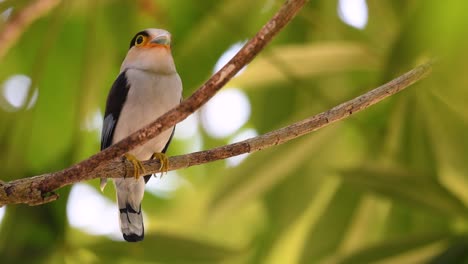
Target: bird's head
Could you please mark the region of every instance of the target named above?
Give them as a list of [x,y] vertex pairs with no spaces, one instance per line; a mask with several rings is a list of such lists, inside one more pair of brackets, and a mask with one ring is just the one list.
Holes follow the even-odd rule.
[[171,34],[165,30],[159,29],[145,29],[134,36],[131,41],[129,50],[121,67],[121,72],[127,69],[136,69],[153,72],[160,74],[168,74],[175,73],[176,70],[171,53]]

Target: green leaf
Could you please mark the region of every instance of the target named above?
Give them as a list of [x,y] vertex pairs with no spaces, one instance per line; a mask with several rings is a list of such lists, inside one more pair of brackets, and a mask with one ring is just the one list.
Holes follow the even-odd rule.
[[237,255],[242,252],[225,246],[181,236],[167,233],[151,233],[145,235],[145,239],[139,243],[113,242],[106,240],[91,245],[87,248],[94,253],[104,262],[115,260],[116,253],[125,259],[138,262],[154,262],[154,261],[166,263],[216,263]]
[[383,261],[387,259],[394,258],[407,253],[413,250],[419,249],[435,243],[443,241],[451,237],[451,234],[443,233],[435,233],[431,234],[424,234],[405,236],[397,239],[387,240],[354,252],[342,258],[338,263],[345,264],[372,263],[379,261]]
[[448,166],[456,169],[467,179],[468,166],[465,158],[468,154],[468,140],[466,140],[466,132],[468,129],[468,120],[465,116],[455,109],[456,104],[452,104],[452,105],[445,103],[436,97],[430,95],[424,94],[424,108],[427,115],[426,119],[430,128],[430,134],[438,159],[442,165]]
[[[261,55],[249,65],[243,73],[231,81],[229,85],[237,87],[254,88],[264,87],[273,84],[284,84],[290,82],[292,78],[303,79],[310,79],[320,75],[335,73],[345,72],[353,70],[373,70],[377,65],[377,59],[370,53],[366,47],[359,43],[345,42],[322,42],[305,45],[288,45],[278,46]],[[357,59],[361,62],[359,64],[355,63]]]
[[289,170],[311,160],[321,148],[325,146],[325,142],[331,139],[336,133],[336,128],[321,131],[317,133],[298,139],[293,142],[255,154],[256,156],[249,158],[239,166],[229,171],[229,175],[225,175],[226,179],[224,186],[219,189],[210,203],[210,211],[214,215],[239,207],[258,197],[275,186],[289,175]]
[[408,202],[418,207],[420,206],[428,210],[437,212],[443,214],[448,214],[453,216],[468,217],[468,211],[464,203],[456,196],[439,183],[435,178],[425,177],[414,172],[393,167],[363,167],[361,168],[346,170],[342,171],[341,174],[344,180],[367,191],[372,191],[386,196],[391,199],[406,203]]
[[340,244],[352,220],[352,216],[353,216],[361,198],[361,194],[354,189],[345,185],[341,185],[330,202],[327,208],[321,216],[317,223],[313,223],[309,232],[303,248],[301,257],[299,263],[315,263],[336,250]]
[[464,263],[464,264],[468,263],[468,237],[464,236],[457,239],[453,239],[452,243],[448,247],[448,248],[430,260],[427,264],[434,264],[457,263]]
[[324,186],[324,176],[329,176],[320,171],[321,168],[314,170],[313,175],[309,170],[309,164],[304,164],[296,170],[291,170],[285,179],[280,182],[265,194],[264,202],[269,220],[265,227],[265,232],[260,235],[255,242],[260,246],[255,257],[255,262],[265,262],[265,258],[272,253],[271,251],[278,241],[284,235],[291,231],[291,228],[294,224],[305,212],[309,208],[313,202],[316,195],[320,192],[320,188]]

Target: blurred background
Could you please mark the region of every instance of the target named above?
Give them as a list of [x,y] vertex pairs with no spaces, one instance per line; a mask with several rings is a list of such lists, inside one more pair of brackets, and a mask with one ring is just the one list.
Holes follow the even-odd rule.
[[[432,58],[439,59],[431,77],[381,103],[343,121],[306,136],[260,152],[168,173],[149,182],[143,204],[146,234],[143,243],[123,243],[119,229],[113,186],[109,185],[102,194],[98,188],[98,179],[58,190],[61,197],[58,201],[41,206],[11,205],[0,209],[0,263],[447,263],[468,263],[468,143],[465,136],[468,126],[468,73],[468,22],[466,1],[410,0],[310,0],[298,15],[263,52],[205,106],[177,126],[176,133],[168,154],[177,155],[224,145],[271,131],[325,110],[365,92]],[[98,152],[105,100],[134,34],[144,28],[165,28],[173,34],[173,54],[184,85],[184,98],[191,94],[242,47],[283,4],[281,0],[214,0],[196,1],[140,0],[133,1],[101,0],[66,1],[54,0],[0,0],[0,151],[1,180],[7,181],[64,169]],[[16,23],[17,32],[4,31]]]

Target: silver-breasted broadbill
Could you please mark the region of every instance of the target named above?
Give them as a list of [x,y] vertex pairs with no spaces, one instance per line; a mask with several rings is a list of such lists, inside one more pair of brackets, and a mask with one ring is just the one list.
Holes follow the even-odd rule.
[[[180,103],[182,96],[182,85],[181,80],[177,72],[171,52],[171,34],[163,29],[147,29],[138,33],[132,38],[128,52],[121,66],[119,75],[111,87],[107,100],[102,133],[101,150],[106,148],[119,141],[158,118],[160,116]],[[120,219],[120,225],[123,236],[126,241],[134,242],[144,240],[144,229],[141,205],[144,194],[145,186],[152,175],[145,175],[145,171],[140,161],[155,158],[160,159],[163,166],[167,168],[167,159],[164,154],[172,138],[174,131],[174,127],[163,132],[144,144],[129,151],[125,156],[133,165],[135,174],[131,177],[114,179]],[[101,179],[101,190],[106,185],[106,179]]]

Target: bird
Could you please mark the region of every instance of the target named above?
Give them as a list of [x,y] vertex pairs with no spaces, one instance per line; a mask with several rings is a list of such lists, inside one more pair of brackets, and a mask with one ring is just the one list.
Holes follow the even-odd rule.
[[[129,49],[121,65],[120,72],[110,89],[106,103],[101,139],[101,151],[125,138],[134,132],[155,120],[160,116],[178,105],[182,99],[182,82],[177,72],[171,50],[171,35],[167,30],[151,28],[138,32],[131,40]],[[129,242],[136,242],[144,240],[144,228],[141,204],[143,199],[145,186],[152,175],[145,175],[145,170],[140,161],[152,159],[160,159],[161,165],[161,171],[167,171],[168,160],[165,154],[174,134],[175,125],[144,144],[129,151],[123,157],[133,164],[134,177],[117,178],[113,179],[116,192],[116,198],[119,211],[120,228],[124,239]],[[103,192],[107,179],[101,177],[100,186]]]

